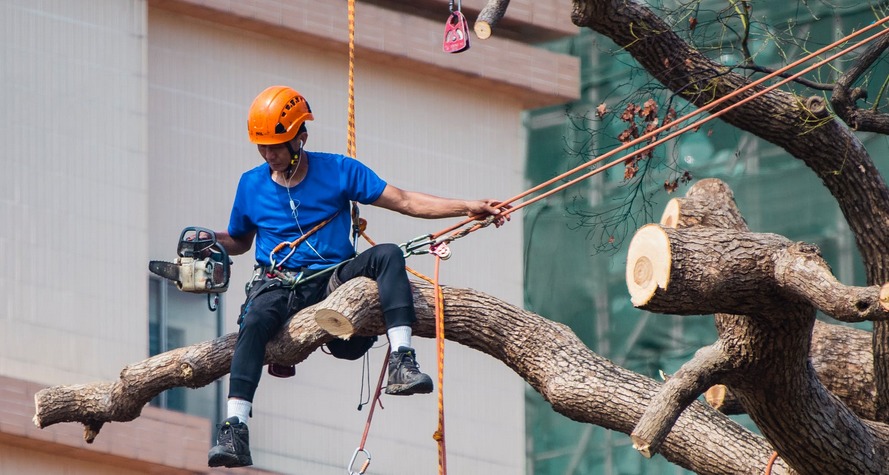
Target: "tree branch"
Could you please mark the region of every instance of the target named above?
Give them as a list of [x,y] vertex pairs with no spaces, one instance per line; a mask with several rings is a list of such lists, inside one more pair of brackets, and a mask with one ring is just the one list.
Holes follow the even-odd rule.
[[[526,380],[560,413],[574,420],[629,434],[660,385],[652,380],[622,368],[591,352],[569,328],[470,289],[446,288],[444,292],[447,334],[449,339],[497,358]],[[162,391],[185,381],[188,385],[205,384],[226,373],[235,338],[233,334],[213,341],[165,353],[128,367],[123,371],[121,381],[89,385],[52,387],[37,392],[35,422],[40,428],[61,422],[85,423],[132,420],[139,412],[130,410]],[[759,474],[772,449],[762,438],[748,431],[702,403],[695,402],[686,409],[664,441],[659,452],[672,462],[700,474]],[[385,333],[378,302],[376,283],[367,279],[354,279],[341,286],[322,303],[298,312],[267,347],[266,362],[297,364],[331,337],[317,325],[315,315],[326,314],[325,320],[347,318],[346,333],[370,335]],[[431,308],[434,298],[432,286],[417,282],[415,292],[418,320],[414,327],[415,336],[432,338],[435,334],[435,319]],[[181,371],[185,360],[190,362],[188,371]],[[93,402],[100,402],[94,409],[85,405]]]
[[831,97],[831,103],[838,116],[852,128],[859,131],[868,132],[889,133],[889,115],[877,113],[871,110],[858,108],[855,104],[858,100],[867,96],[866,92],[858,88],[852,88],[853,84],[867,71],[889,46],[889,36],[883,36],[865,50],[856,61],[838,80],[833,89],[833,93]]
[[857,287],[843,285],[833,275],[816,246],[797,242],[776,260],[775,275],[777,284],[784,290],[814,305],[820,310],[838,320],[846,322],[876,321],[889,319],[889,312],[881,298],[881,286]]
[[491,36],[493,27],[504,17],[509,4],[509,0],[488,0],[487,4],[480,12],[474,25],[474,31],[479,39],[486,39]]
[[718,381],[722,374],[728,371],[732,365],[729,357],[717,344],[699,349],[694,358],[683,365],[678,372],[669,378],[652,400],[631,434],[634,448],[648,458],[656,453],[680,414],[706,390]]
[[[803,77],[797,77],[791,81],[812,89],[826,91],[831,91],[835,88],[835,84],[831,83],[823,83],[810,80]],[[749,63],[743,63],[732,67],[732,69],[738,69],[749,70],[762,73],[770,74],[776,71],[776,69],[760,65],[751,62]],[[777,77],[784,78],[789,78],[794,74],[786,72],[777,75]]]

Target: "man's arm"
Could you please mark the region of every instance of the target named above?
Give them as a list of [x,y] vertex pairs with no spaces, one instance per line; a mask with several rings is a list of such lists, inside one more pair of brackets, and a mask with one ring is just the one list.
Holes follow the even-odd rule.
[[242,236],[236,237],[231,237],[227,231],[217,231],[215,232],[218,243],[222,245],[229,255],[238,255],[243,254],[250,250],[255,236],[255,230]]
[[[409,216],[428,219],[467,216],[482,219],[490,215],[498,215],[510,206],[499,206],[499,202],[491,199],[479,200],[462,200],[443,198],[419,192],[403,190],[388,184],[380,196],[372,205],[398,212]],[[498,226],[504,223],[502,219],[494,223]],[[506,220],[510,219],[507,215]]]

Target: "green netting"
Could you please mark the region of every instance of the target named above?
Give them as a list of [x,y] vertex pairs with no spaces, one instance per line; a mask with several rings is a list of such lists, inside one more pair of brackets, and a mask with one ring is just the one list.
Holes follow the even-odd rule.
[[[628,193],[620,166],[604,178],[597,178],[527,208],[523,215],[525,235],[525,308],[551,319],[567,324],[591,349],[621,365],[649,377],[658,378],[658,371],[675,372],[697,349],[713,342],[716,335],[711,316],[683,317],[650,314],[631,307],[624,280],[626,242],[610,253],[596,252],[601,240],[590,227],[582,226],[575,212],[579,202],[589,213],[606,211]],[[752,231],[776,233],[818,245],[840,281],[861,286],[865,282],[860,257],[835,201],[804,164],[788,156],[784,151],[715,120],[696,133],[686,135],[658,151],[660,157],[675,160],[696,178],[715,177],[725,181],[732,187],[739,207]],[[530,186],[557,175],[612,147],[621,125],[596,123],[594,110],[601,102],[614,101],[649,82],[645,74],[632,69],[633,60],[610,45],[597,47],[592,35],[582,34],[565,45],[565,40],[551,47],[576,52],[582,59],[584,99],[566,107],[543,110],[529,114],[527,177]],[[641,475],[690,473],[658,457],[646,460],[633,449],[627,435],[572,421],[556,413],[535,391],[527,390],[528,473],[536,475]],[[669,171],[662,167],[648,170],[652,177],[641,189],[652,194],[651,221],[657,221],[667,201],[674,196],[660,191]],[[874,17],[870,9],[841,9],[844,31],[868,23]],[[838,24],[828,21],[805,26],[815,39],[832,40]],[[885,137],[863,137],[873,157],[886,157],[889,150]],[[582,129],[602,127],[607,133],[591,140]],[[884,63],[873,76],[886,77],[889,69]],[[883,81],[874,77],[869,87],[878,88]],[[755,430],[746,417],[735,420]],[[683,196],[688,186],[678,188],[677,195]],[[877,162],[885,171],[889,164]],[[779,54],[767,57],[780,60]]]

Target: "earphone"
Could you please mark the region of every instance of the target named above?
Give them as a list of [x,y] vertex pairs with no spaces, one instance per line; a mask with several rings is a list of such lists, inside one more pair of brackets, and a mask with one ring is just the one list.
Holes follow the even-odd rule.
[[300,139],[298,149],[294,154],[291,149],[292,156],[291,159],[291,166],[297,164],[301,158],[304,142]]
[[[304,142],[300,139],[298,149],[294,154],[288,143],[288,147],[293,155],[291,161],[291,168],[294,170],[288,175],[286,188],[291,212],[300,234],[305,236],[298,219],[298,208],[300,203],[298,199],[294,200],[291,194],[289,183],[291,175],[298,169],[303,149]],[[326,262],[331,262],[321,255],[307,239],[305,243],[319,258]]]

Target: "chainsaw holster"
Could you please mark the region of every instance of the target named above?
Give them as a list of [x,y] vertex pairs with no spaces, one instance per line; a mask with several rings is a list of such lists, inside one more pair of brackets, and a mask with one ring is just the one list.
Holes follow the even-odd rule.
[[347,340],[337,338],[326,343],[328,349],[331,355],[339,359],[356,360],[364,356],[367,352],[377,340],[378,336],[368,336],[354,335]]

